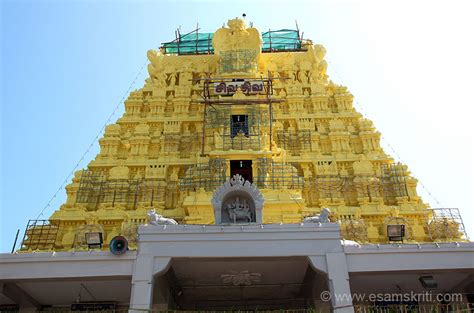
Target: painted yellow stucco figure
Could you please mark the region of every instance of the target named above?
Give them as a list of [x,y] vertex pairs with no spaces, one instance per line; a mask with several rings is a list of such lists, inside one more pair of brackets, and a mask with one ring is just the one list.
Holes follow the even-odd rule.
[[261,53],[262,41],[259,31],[255,28],[248,28],[244,20],[238,18],[227,21],[228,28],[224,27],[217,30],[214,34],[212,43],[215,53],[219,59],[219,73],[238,73],[240,72],[247,73],[251,72],[256,73],[259,59]]

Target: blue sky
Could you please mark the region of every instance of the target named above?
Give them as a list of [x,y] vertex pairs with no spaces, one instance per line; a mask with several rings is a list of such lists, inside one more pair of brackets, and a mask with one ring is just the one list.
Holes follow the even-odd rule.
[[[179,26],[184,33],[199,24],[203,31],[214,31],[229,19],[245,13],[254,26],[262,30],[294,27],[296,19],[305,37],[324,45],[328,51],[329,73],[333,81],[347,85],[356,98],[355,106],[373,121],[384,137],[383,143],[388,153],[394,154],[388,144],[393,148],[435,198],[420,187],[419,191],[433,207],[459,207],[470,235],[474,237],[473,190],[473,148],[472,97],[473,49],[470,30],[474,29],[474,23],[469,15],[473,8],[469,1],[392,2],[376,1],[270,1],[169,1],[1,1],[1,84],[0,252],[10,251],[17,228],[23,232],[28,219],[36,218],[91,144],[95,143],[78,167],[84,168],[98,151],[96,136],[146,61],[146,51],[174,38],[174,31]],[[66,200],[63,187],[41,218],[46,218]],[[146,76],[145,67],[133,88],[141,87]],[[122,104],[112,120],[116,120],[123,112]]]

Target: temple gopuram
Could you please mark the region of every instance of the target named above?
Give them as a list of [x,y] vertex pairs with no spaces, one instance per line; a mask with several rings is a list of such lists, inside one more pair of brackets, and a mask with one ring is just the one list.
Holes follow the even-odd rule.
[[[234,19],[213,34],[191,32],[148,52],[148,76],[143,87],[131,93],[125,103],[125,114],[106,128],[103,137],[99,140],[100,152],[85,169],[76,172],[71,184],[66,187],[67,201],[44,223],[30,221],[22,250],[48,249],[67,250],[82,245],[84,233],[93,230],[102,232],[105,243],[120,233],[134,241],[137,226],[146,222],[146,212],[152,208],[162,215],[176,220],[181,224],[214,224],[213,192],[237,173],[261,191],[264,201],[260,223],[298,223],[328,207],[331,212],[331,220],[340,224],[343,237],[357,242],[388,243],[387,225],[404,225],[404,241],[420,242],[462,240],[464,232],[458,211],[433,210],[417,195],[417,179],[411,175],[407,165],[395,162],[380,146],[380,134],[369,120],[353,108],[353,96],[346,87],[332,82],[327,75],[326,51],[323,46],[301,38],[298,30],[269,31],[261,34],[256,28],[247,27],[243,19]],[[248,222],[256,222],[255,215]]]
[[474,243],[469,241],[458,209],[432,208],[417,194],[417,179],[411,175],[407,165],[397,162],[380,147],[380,134],[371,122],[354,109],[352,93],[328,78],[325,47],[302,38],[299,30],[284,29],[262,33],[237,17],[213,33],[200,33],[199,29],[183,35],[178,31],[175,40],[163,43],[159,50],[148,50],[148,74],[143,87],[130,93],[125,103],[125,112],[115,123],[108,125],[99,141],[100,153],[83,169],[75,172],[72,182],[66,186],[67,200],[46,220],[29,220],[18,250],[0,254],[0,313],[27,312],[69,313],[74,311],[128,313],[225,313],[229,312],[302,313],[472,312],[474,308]]

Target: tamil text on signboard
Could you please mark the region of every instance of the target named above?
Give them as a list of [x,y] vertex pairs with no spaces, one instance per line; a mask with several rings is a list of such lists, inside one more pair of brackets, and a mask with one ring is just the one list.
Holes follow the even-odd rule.
[[214,82],[214,92],[221,95],[234,94],[238,88],[245,94],[256,94],[264,92],[264,81],[237,81],[233,82]]

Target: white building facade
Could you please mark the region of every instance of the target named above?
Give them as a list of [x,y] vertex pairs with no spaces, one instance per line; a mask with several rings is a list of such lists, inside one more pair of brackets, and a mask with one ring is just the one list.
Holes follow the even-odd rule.
[[303,223],[297,224],[199,225],[147,225],[139,228],[138,250],[119,255],[97,250],[77,252],[43,252],[0,255],[0,302],[2,310],[25,311],[70,310],[73,304],[96,305],[103,303],[112,304],[116,311],[127,310],[132,312],[176,310],[185,311],[310,309],[325,312],[351,312],[377,308],[409,308],[428,307],[460,312],[469,308],[474,287],[474,242],[452,243],[365,245],[341,241],[339,225],[333,223]]

